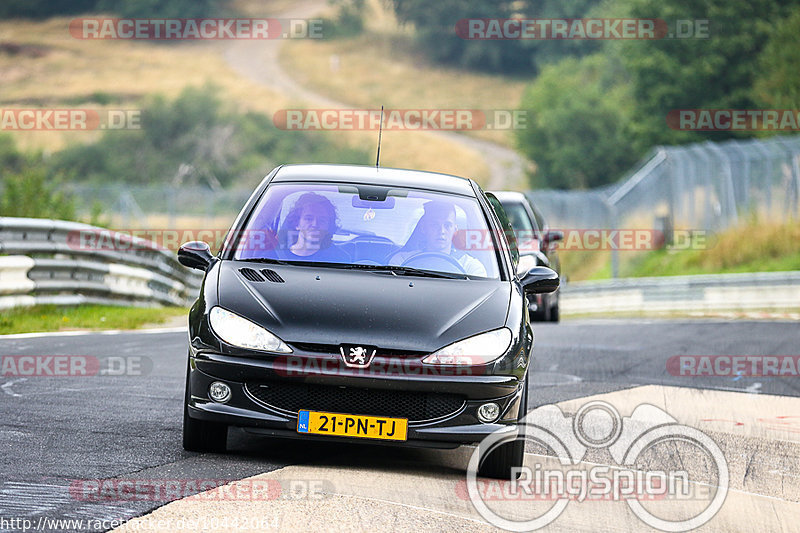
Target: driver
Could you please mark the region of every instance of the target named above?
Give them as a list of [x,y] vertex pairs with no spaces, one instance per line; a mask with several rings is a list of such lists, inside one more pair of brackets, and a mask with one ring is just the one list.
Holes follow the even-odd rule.
[[440,201],[429,201],[423,205],[424,213],[420,219],[405,245],[389,260],[389,264],[396,265],[402,265],[416,255],[427,252],[440,253],[451,257],[459,263],[466,274],[483,277],[487,275],[484,265],[477,259],[468,254],[455,249],[452,242],[457,229],[455,208],[451,203]]

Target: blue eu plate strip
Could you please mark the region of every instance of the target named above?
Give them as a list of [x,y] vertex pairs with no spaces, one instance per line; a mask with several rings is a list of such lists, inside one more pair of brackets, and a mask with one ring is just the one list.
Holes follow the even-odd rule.
[[308,426],[309,422],[309,411],[299,411],[298,415],[298,419],[297,432],[309,432]]

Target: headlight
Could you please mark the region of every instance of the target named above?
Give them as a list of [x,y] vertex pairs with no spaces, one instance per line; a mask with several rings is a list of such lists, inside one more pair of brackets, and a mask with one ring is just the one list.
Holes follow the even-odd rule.
[[217,306],[211,309],[209,316],[211,326],[215,334],[226,343],[239,347],[279,353],[291,353],[292,351],[281,339],[260,326],[238,315]]
[[512,337],[511,331],[507,328],[500,328],[453,343],[424,358],[422,362],[426,364],[445,365],[481,365],[491,363],[505,354],[510,345]]

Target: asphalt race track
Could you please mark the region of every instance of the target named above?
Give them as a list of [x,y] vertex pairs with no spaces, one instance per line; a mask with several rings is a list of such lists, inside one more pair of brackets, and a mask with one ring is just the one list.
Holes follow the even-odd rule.
[[[470,502],[457,494],[471,450],[437,451],[268,439],[231,431],[227,455],[195,454],[181,450],[181,423],[187,337],[179,329],[147,331],[0,336],[0,356],[95,356],[111,375],[84,377],[3,376],[0,380],[0,447],[0,516],[13,522],[0,523],[0,531],[21,531],[23,518],[45,530],[108,530],[122,521],[162,508],[148,517],[256,516],[268,520],[261,529],[327,528],[353,530],[388,528],[403,530],[493,530],[471,507]],[[796,322],[697,320],[569,320],[559,324],[535,324],[534,372],[529,391],[530,409],[555,402],[567,413],[575,413],[588,396],[608,400],[623,412],[642,402],[658,405],[679,421],[709,434],[726,454],[731,478],[727,502],[704,530],[800,530],[800,398],[798,377],[686,377],[667,370],[668,358],[681,355],[800,355],[800,328]],[[169,498],[134,501],[119,497],[97,502],[80,491],[90,480],[238,480],[255,476],[281,485],[283,496],[252,502],[168,502]],[[549,527],[556,530],[653,530],[637,520],[619,501],[610,513],[597,502],[589,502],[584,513],[569,509]],[[304,485],[303,497],[285,497],[287,485]],[[88,522],[79,528],[54,519],[82,519]],[[122,527],[122,531],[137,531],[134,520]],[[309,486],[318,492],[316,500],[309,497]],[[118,361],[133,366],[119,370]]]

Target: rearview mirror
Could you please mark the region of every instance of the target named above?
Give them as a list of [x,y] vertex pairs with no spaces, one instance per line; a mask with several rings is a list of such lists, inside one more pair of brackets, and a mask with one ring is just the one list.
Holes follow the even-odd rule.
[[177,252],[178,261],[185,266],[195,269],[206,271],[211,263],[213,258],[208,243],[201,241],[190,241],[182,245]]
[[537,294],[546,293],[551,293],[558,289],[560,281],[557,273],[553,270],[549,268],[541,266],[535,266],[528,271],[520,280],[525,292]]

